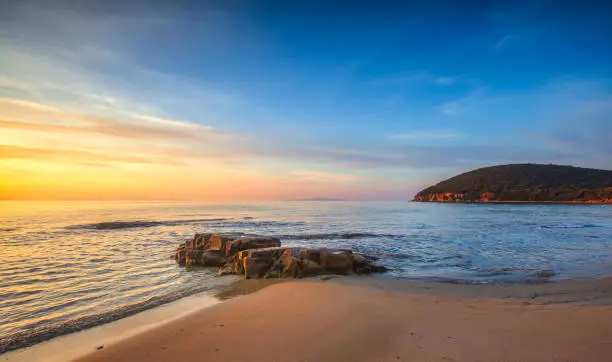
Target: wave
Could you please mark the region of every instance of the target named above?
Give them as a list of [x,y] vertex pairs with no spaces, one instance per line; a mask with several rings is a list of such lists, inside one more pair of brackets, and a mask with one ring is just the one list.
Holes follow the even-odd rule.
[[145,301],[101,313],[58,322],[41,324],[28,329],[17,332],[7,336],[0,336],[0,355],[12,350],[23,348],[60,336],[114,321],[158,306],[164,304],[198,293],[210,290],[206,285],[193,288],[161,296],[151,298]]
[[541,228],[555,229],[556,228],[563,229],[584,228],[591,228],[602,227],[602,225],[600,225],[592,223],[586,223],[570,224],[558,223],[560,224],[542,225]]
[[372,238],[387,238],[396,237],[399,235],[389,234],[363,233],[350,233],[334,232],[332,233],[315,233],[293,234],[278,235],[278,237],[282,239],[299,240],[319,240],[323,239],[327,240],[338,239],[349,239]]
[[162,226],[169,226],[201,222],[203,223],[224,221],[226,220],[231,220],[227,218],[210,218],[206,219],[195,219],[173,220],[158,221],[150,220],[115,221],[72,225],[65,227],[67,229],[86,229],[107,230],[150,227]]
[[222,227],[226,228],[231,227],[236,228],[255,227],[253,228],[268,227],[277,227],[300,226],[305,225],[305,222],[280,221],[257,221],[249,217],[237,220],[233,218],[217,218],[195,219],[163,220],[137,220],[121,221],[99,222],[94,223],[70,225],[65,227],[65,229],[79,229],[102,230],[111,230],[137,228],[143,228],[161,226],[172,226],[195,223],[203,223],[210,227]]
[[303,226],[307,224],[305,222],[297,221],[252,221],[248,220],[235,220],[223,221],[216,223],[212,223],[208,226],[212,226],[228,228],[230,227],[235,228],[252,228],[275,227],[280,227]]

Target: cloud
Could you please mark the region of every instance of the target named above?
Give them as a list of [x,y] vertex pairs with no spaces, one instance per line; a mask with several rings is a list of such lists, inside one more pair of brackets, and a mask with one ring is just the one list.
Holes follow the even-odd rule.
[[458,77],[438,75],[427,72],[420,72],[408,74],[391,76],[387,77],[381,77],[373,80],[369,83],[378,85],[399,84],[407,85],[408,84],[432,84],[440,86],[449,86],[454,84],[460,79]]
[[[143,38],[151,38],[159,34],[166,36],[176,29],[176,20],[171,13],[145,7],[121,7],[114,9],[112,5],[96,7],[94,12],[90,6],[73,4],[69,7],[53,7],[43,2],[13,2],[6,13],[12,15],[3,22],[0,32],[0,96],[19,98],[37,99],[43,103],[53,103],[84,112],[104,110],[111,112],[117,108],[128,109],[133,113],[158,118],[158,123],[183,122],[178,120],[189,119],[189,123],[198,124],[200,114],[215,115],[216,119],[225,119],[224,115],[232,113],[242,100],[233,92],[206,87],[192,78],[157,71],[142,65],[142,53],[134,51]],[[209,35],[201,34],[200,40],[208,39]],[[215,15],[204,13],[202,17],[207,18]],[[168,117],[159,117],[155,115],[168,115]]]
[[463,137],[463,134],[454,131],[444,130],[422,130],[418,131],[414,131],[394,134],[389,135],[390,139],[398,140],[419,141],[425,141],[447,139],[459,138]]
[[7,159],[46,160],[50,160],[78,164],[93,165],[98,165],[101,163],[123,163],[154,164],[179,165],[182,163],[167,158],[138,155],[105,153],[101,152],[94,152],[82,150],[54,148],[40,148],[0,145],[0,160]]
[[543,150],[535,148],[517,146],[483,145],[457,146],[438,145],[432,146],[410,145],[399,146],[374,149],[326,148],[308,148],[300,150],[287,150],[283,152],[284,157],[294,158],[331,165],[337,165],[344,168],[373,169],[432,168],[464,166],[469,167],[480,165],[515,162],[542,162],[547,163],[552,159],[560,161],[569,159],[574,154],[570,152]]
[[291,175],[296,176],[301,180],[304,181],[322,182],[341,183],[352,182],[356,180],[355,176],[347,174],[336,173],[306,170],[295,170],[290,172]]
[[[0,103],[0,112],[7,103],[15,114],[29,118],[29,121],[17,120],[0,120],[2,127],[6,129],[15,129],[28,131],[68,133],[89,133],[128,138],[178,140],[199,140],[216,136],[224,135],[211,127],[202,126],[179,121],[168,120],[150,116],[137,116],[138,119],[146,120],[148,123],[133,123],[128,120],[111,118],[92,114],[88,114],[54,107],[25,100],[1,98]],[[31,109],[39,111],[35,114],[27,113]],[[50,123],[47,119],[55,119],[55,123]],[[161,126],[154,126],[149,123],[159,124]],[[33,117],[37,121],[32,121]]]
[[495,48],[497,49],[501,49],[506,43],[514,38],[513,36],[507,35],[498,40],[496,44],[495,43]]
[[209,131],[213,131],[214,129],[213,127],[187,122],[169,119],[161,118],[153,116],[141,115],[134,115],[135,118],[143,120],[154,123],[165,125],[180,127],[196,129],[201,129]]
[[443,104],[440,106],[440,110],[443,114],[450,115],[454,115],[458,114],[462,112],[462,106],[460,101],[450,101],[452,102],[447,102]]
[[[294,129],[279,127],[261,137],[253,134],[235,141],[235,135],[221,131],[224,124],[241,125],[257,133],[260,119],[246,119],[251,111],[258,108],[241,98],[242,90],[217,87],[188,78],[149,69],[138,62],[135,38],[154,36],[172,29],[173,18],[164,12],[148,13],[135,17],[124,14],[97,14],[55,9],[49,6],[33,10],[25,5],[19,13],[11,12],[13,28],[0,32],[0,107],[1,129],[21,134],[37,134],[30,144],[12,145],[26,148],[20,154],[41,157],[46,149],[57,159],[77,161],[79,157],[108,157],[108,151],[133,152],[146,160],[182,160],[213,159],[233,163],[288,160],[291,164],[315,162],[324,170],[335,167],[349,169],[394,169],[454,167],[513,161],[582,162],[603,165],[612,153],[606,139],[610,133],[610,114],[607,97],[594,102],[593,98],[610,93],[605,88],[576,91],[563,84],[510,94],[498,94],[480,89],[461,97],[438,103],[431,111],[430,127],[442,130],[417,130],[390,135],[384,139],[371,135],[366,140],[353,138],[353,133],[338,134],[335,140],[303,137],[298,133],[308,133],[307,125],[295,123]],[[431,86],[444,97],[461,87],[475,85],[465,75],[439,74],[419,71],[372,80],[370,84],[420,86]],[[392,142],[388,141],[453,140],[463,136],[471,145],[416,145],[412,142]],[[497,47],[504,47],[514,37],[525,37],[509,27],[496,32],[497,36],[509,34],[499,39]],[[294,176],[314,179],[334,176],[299,169]],[[289,123],[291,114],[281,107],[278,111],[265,114],[276,121],[284,115]],[[502,135],[496,129],[506,129],[526,119],[533,123]],[[470,137],[484,128],[492,139],[475,140]],[[55,149],[68,147],[68,142],[74,142],[72,157]],[[57,147],[39,147],[38,140],[57,141]],[[385,104],[391,108],[404,94],[397,94]],[[519,146],[532,136],[532,147]],[[243,118],[234,117],[236,109],[242,109]],[[444,126],[465,132],[443,131]]]
[[450,77],[438,76],[432,81],[436,84],[444,86],[449,86],[453,84],[457,81],[457,78],[455,77]]
[[21,99],[5,98],[0,98],[0,103],[6,103],[22,107],[24,107],[36,110],[48,112],[57,112],[60,110],[57,108],[30,101]]
[[446,102],[440,105],[439,108],[440,112],[446,115],[452,116],[461,114],[473,107],[486,98],[486,92],[487,90],[483,87],[478,87],[472,90],[471,90],[469,94],[451,101]]

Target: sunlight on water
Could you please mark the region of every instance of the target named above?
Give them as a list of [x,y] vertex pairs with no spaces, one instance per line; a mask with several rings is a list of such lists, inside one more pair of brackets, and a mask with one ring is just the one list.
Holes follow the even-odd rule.
[[195,268],[189,270],[179,267],[169,257],[177,244],[202,231],[236,231],[280,236],[286,245],[343,247],[378,255],[383,263],[393,269],[388,276],[420,278],[442,278],[471,281],[514,281],[537,278],[537,271],[552,270],[557,274],[553,279],[612,276],[612,207],[568,205],[464,205],[407,203],[295,202],[230,204],[100,202],[0,202],[0,352],[61,334],[93,326],[201,291],[213,290],[233,279],[217,277],[214,269]]

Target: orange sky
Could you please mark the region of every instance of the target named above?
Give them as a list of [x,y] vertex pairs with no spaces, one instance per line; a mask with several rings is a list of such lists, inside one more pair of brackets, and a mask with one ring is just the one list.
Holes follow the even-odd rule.
[[[247,151],[224,145],[239,142],[249,136],[228,133],[175,120],[164,120],[140,115],[99,116],[71,109],[64,109],[45,104],[11,98],[0,98],[0,195],[0,199],[102,199],[107,200],[126,199],[149,200],[280,200],[313,197],[362,198],[390,197],[375,191],[384,187],[396,190],[398,186],[373,178],[352,173],[345,173],[299,168],[289,161],[277,160],[273,163],[257,157],[251,158]],[[205,149],[190,146],[204,141],[209,147]]]

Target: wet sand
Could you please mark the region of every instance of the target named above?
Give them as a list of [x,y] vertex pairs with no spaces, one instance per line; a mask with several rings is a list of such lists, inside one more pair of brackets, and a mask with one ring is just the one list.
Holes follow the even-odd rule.
[[149,330],[158,326],[162,326],[172,321],[189,315],[195,312],[219,303],[219,299],[206,294],[196,294],[125,318],[71,334],[65,335],[21,349],[8,352],[0,355],[0,361],[21,362],[64,362],[87,354],[101,346],[108,346]]
[[234,284],[234,295],[250,292],[264,286],[262,290],[221,303],[95,351],[77,360],[81,362],[114,361],[284,361],[560,361],[607,361],[612,355],[612,279],[537,284],[471,285],[393,280],[382,278],[338,277],[323,281],[317,279],[277,283],[254,281]]

